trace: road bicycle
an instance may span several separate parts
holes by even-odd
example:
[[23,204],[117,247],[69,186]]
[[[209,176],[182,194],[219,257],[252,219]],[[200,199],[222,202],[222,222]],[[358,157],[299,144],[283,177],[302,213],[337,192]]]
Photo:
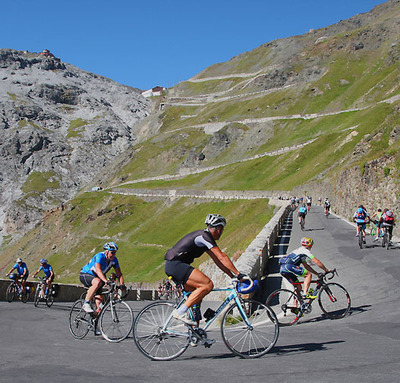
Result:
[[371,221],[372,225],[373,224],[370,229],[370,235],[374,237],[376,237],[378,229],[379,228],[379,231],[378,236],[380,239],[383,235],[383,231],[381,227],[380,229],[378,225],[378,221]]
[[[331,279],[338,274],[335,268],[329,272],[320,274],[318,279],[311,282],[317,284],[315,291],[311,293],[314,298],[303,298],[297,290],[279,289],[271,293],[267,299],[266,303],[273,309],[281,326],[289,326],[298,322],[300,318],[307,314],[311,313],[313,300],[318,300],[318,304],[323,312],[328,318],[335,319],[342,318],[349,313],[351,306],[351,301],[350,296],[346,289],[340,284],[331,282],[327,283],[326,281]],[[304,282],[299,282],[294,285],[302,284]]]
[[119,342],[127,338],[132,330],[134,316],[132,310],[128,304],[122,300],[128,293],[127,289],[124,292],[116,286],[116,282],[108,281],[109,290],[103,293],[107,296],[105,303],[98,312],[88,313],[84,311],[83,307],[85,300],[81,298],[76,301],[71,308],[69,314],[69,329],[73,337],[78,339],[82,339],[87,335],[90,330],[94,331],[95,335],[99,334],[99,329],[104,339],[114,343]]
[[26,281],[25,290],[23,291],[22,292],[21,281],[16,278],[18,278],[16,274],[10,274],[9,277],[12,281],[8,287],[6,291],[6,300],[10,303],[17,297],[24,303],[25,303],[29,300],[31,289],[30,283]]
[[36,288],[34,299],[34,307],[38,307],[40,301],[45,301],[47,306],[47,307],[51,307],[53,305],[54,301],[54,292],[53,288],[49,290],[47,283],[46,284],[47,277],[36,277],[39,281]]
[[[209,309],[204,313],[205,323],[204,328],[188,325],[172,316],[174,309],[179,308],[186,300],[190,293],[183,291],[183,297],[178,303],[164,302],[151,303],[140,311],[135,320],[133,332],[135,344],[144,355],[153,360],[172,360],[183,354],[189,345],[203,345],[208,349],[215,341],[207,338],[207,331],[217,318],[222,314],[220,325],[222,339],[230,351],[243,358],[256,358],[266,354],[274,347],[279,335],[279,325],[273,310],[265,304],[249,299],[243,299],[239,294],[249,292],[253,287],[253,280],[248,289],[242,289],[242,284],[236,279],[232,279],[232,285],[225,288],[216,289],[212,291],[225,291],[229,294],[216,310]],[[189,312],[190,317],[195,321],[195,315],[190,307]]]

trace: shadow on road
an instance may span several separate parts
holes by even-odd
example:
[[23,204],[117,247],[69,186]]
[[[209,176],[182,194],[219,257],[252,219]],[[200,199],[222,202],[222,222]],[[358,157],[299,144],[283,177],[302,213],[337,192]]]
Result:
[[344,343],[344,340],[340,340],[336,341],[331,341],[320,343],[307,343],[292,345],[276,346],[272,349],[272,353],[280,355],[297,353],[307,353],[317,351],[327,350],[328,349],[327,345],[333,344]]

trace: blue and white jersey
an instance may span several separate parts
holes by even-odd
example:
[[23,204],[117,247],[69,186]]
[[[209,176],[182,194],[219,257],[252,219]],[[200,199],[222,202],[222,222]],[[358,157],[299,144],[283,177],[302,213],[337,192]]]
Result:
[[14,266],[13,269],[16,269],[19,275],[22,275],[26,269],[26,274],[24,275],[28,276],[29,274],[29,270],[28,272],[27,266],[25,262],[22,262],[20,266],[17,262]]
[[82,268],[81,273],[86,273],[91,274],[95,276],[97,276],[95,267],[96,263],[99,263],[102,271],[105,275],[113,266],[114,269],[119,268],[119,265],[117,257],[114,257],[114,259],[108,262],[107,261],[106,257],[104,252],[99,252]]
[[47,276],[45,277],[50,277],[51,273],[52,269],[53,270],[51,265],[49,264],[44,265],[46,266],[42,266],[42,264],[39,268],[39,273],[42,269],[43,270],[45,275]]
[[302,246],[297,249],[293,250],[291,253],[284,257],[280,258],[279,262],[281,265],[284,264],[291,264],[297,266],[304,262],[308,259],[313,259],[314,255],[306,248]]

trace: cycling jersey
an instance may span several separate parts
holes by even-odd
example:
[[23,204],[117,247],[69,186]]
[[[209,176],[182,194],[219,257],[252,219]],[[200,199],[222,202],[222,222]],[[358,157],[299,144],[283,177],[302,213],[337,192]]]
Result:
[[113,267],[114,269],[119,268],[119,263],[117,257],[114,257],[114,259],[108,262],[107,260],[104,252],[99,252],[81,269],[81,273],[85,273],[93,275],[97,277],[95,265],[99,262],[101,269],[101,271],[105,274]]
[[370,216],[369,215],[364,209],[362,213],[357,211],[354,213],[353,217],[358,225],[359,224],[364,224],[366,222],[366,218]]
[[169,261],[173,260],[177,260],[185,263],[190,264],[195,260],[193,259],[200,257],[205,251],[217,246],[216,242],[209,231],[206,229],[204,230],[198,230],[188,234],[176,243],[172,248],[167,251],[164,258]]
[[291,253],[284,257],[280,258],[279,263],[282,265],[289,264],[297,266],[301,266],[299,265],[307,260],[305,259],[313,259],[314,257],[310,251],[306,248],[302,246],[302,247],[292,251]]
[[299,209],[299,213],[302,214],[307,214],[307,208],[305,207],[300,207]]
[[29,275],[29,270],[28,272],[27,266],[25,262],[22,262],[21,265],[17,263],[13,266],[13,269],[16,269],[18,273],[19,276],[23,275],[24,271],[26,270],[25,278],[26,277]]
[[390,215],[385,212],[386,213],[383,213],[380,219],[380,220],[384,226],[393,226],[394,222],[393,212]]
[[51,276],[51,271],[53,270],[51,265],[47,264],[46,266],[41,266],[43,265],[40,266],[38,271],[41,272],[39,271],[43,270],[45,275],[47,278]]

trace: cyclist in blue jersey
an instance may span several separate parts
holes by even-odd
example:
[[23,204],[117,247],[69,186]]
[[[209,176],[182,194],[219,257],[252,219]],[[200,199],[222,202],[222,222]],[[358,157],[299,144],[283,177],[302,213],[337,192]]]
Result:
[[45,275],[46,279],[46,282],[47,288],[50,292],[52,289],[52,283],[54,279],[55,275],[52,266],[48,263],[47,259],[41,259],[40,262],[40,266],[36,272],[31,276],[35,277],[42,269]]
[[205,296],[210,293],[214,286],[210,278],[199,270],[191,266],[194,259],[199,257],[205,252],[212,258],[216,265],[230,277],[235,277],[241,280],[245,275],[240,273],[233,264],[229,257],[221,251],[216,242],[221,237],[227,220],[222,216],[218,214],[208,214],[205,221],[207,228],[203,230],[198,230],[188,234],[176,243],[165,255],[165,273],[177,283],[182,283],[186,291],[192,292],[184,304],[173,312],[174,318],[178,319],[190,325],[196,325],[196,322],[187,317],[187,310],[194,305],[199,305]]
[[357,231],[356,236],[358,237],[360,234],[360,230],[362,230],[364,239],[363,242],[366,243],[365,239],[366,235],[365,228],[366,230],[366,223],[370,222],[370,218],[369,215],[363,205],[360,205],[356,211],[353,216],[353,220],[357,225]]
[[299,223],[300,224],[301,224],[301,220],[303,219],[305,224],[305,218],[307,214],[308,210],[305,204],[303,204],[299,209],[298,213]]
[[329,271],[322,262],[315,257],[310,251],[314,242],[311,238],[305,237],[301,239],[301,247],[297,248],[287,255],[280,258],[279,262],[280,266],[280,274],[288,280],[292,284],[299,283],[298,276],[304,277],[303,294],[301,290],[301,285],[299,284],[294,285],[298,292],[305,298],[309,298],[313,299],[316,297],[307,293],[311,282],[312,274],[318,275],[319,273],[312,268],[306,261],[311,261],[314,263],[325,272]]
[[17,270],[16,280],[21,279],[21,287],[22,291],[25,291],[26,282],[29,275],[29,272],[26,263],[22,261],[23,260],[19,257],[18,257],[15,264],[6,275],[10,277],[11,279],[15,279],[14,274],[11,274],[13,270]]
[[90,303],[94,296],[97,312],[102,302],[101,289],[107,282],[106,273],[112,268],[114,268],[117,277],[121,286],[124,287],[124,280],[116,254],[119,247],[113,242],[107,242],[104,246],[104,252],[100,252],[95,255],[81,270],[79,278],[83,285],[89,288],[86,295],[83,309],[89,313],[95,312],[91,306]]

